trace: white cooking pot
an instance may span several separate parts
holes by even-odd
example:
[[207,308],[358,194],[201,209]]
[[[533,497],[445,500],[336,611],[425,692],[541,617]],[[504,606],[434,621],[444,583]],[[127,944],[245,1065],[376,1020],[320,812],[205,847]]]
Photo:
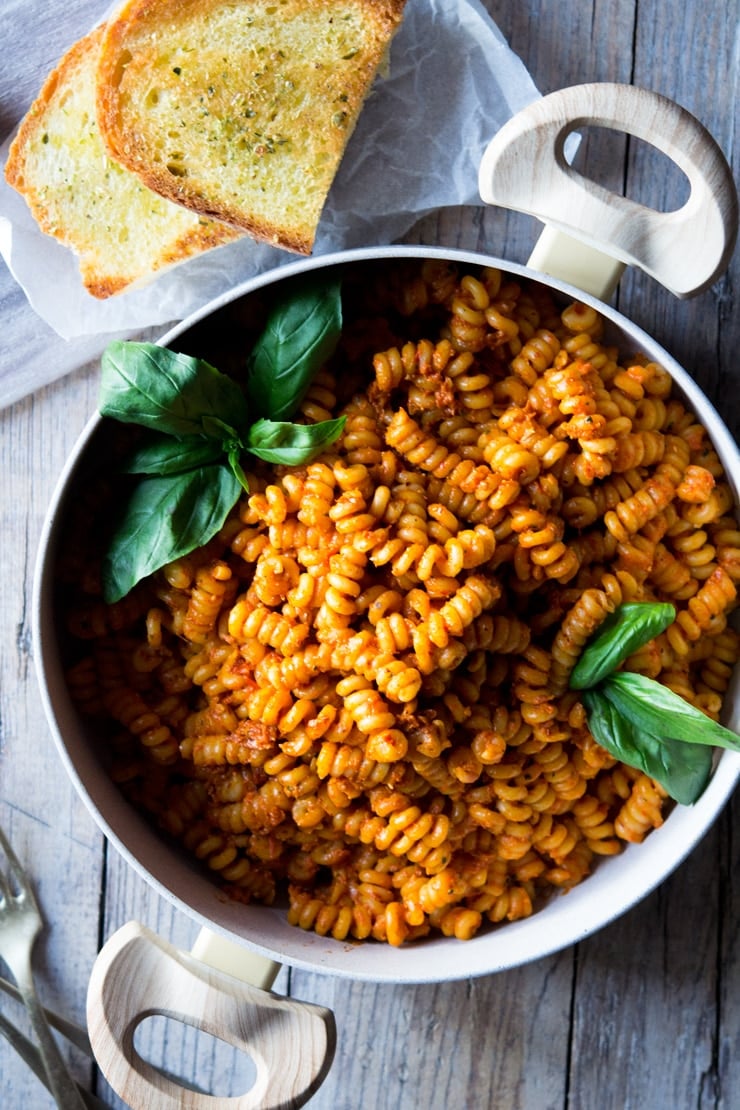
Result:
[[[466,943],[437,936],[407,947],[342,942],[288,925],[284,909],[230,902],[193,863],[163,841],[121,795],[99,762],[93,738],[73,705],[65,682],[54,604],[55,557],[71,491],[89,463],[102,420],[92,417],[61,475],[42,533],[35,584],[34,619],[35,652],[43,700],[59,753],[84,802],[107,837],[151,886],[204,926],[195,957],[180,953],[132,922],[117,933],[103,949],[91,978],[88,1013],[91,1037],[101,1066],[111,1084],[132,1107],[214,1106],[214,1101],[179,1088],[140,1059],[133,1047],[133,1031],[141,1017],[159,1012],[187,1020],[248,1050],[257,1063],[258,1081],[246,1095],[217,1102],[220,1107],[301,1106],[325,1076],[334,1048],[334,1025],[329,1012],[241,985],[232,975],[269,987],[278,961],[349,978],[397,983],[433,982],[489,974],[534,960],[583,939],[635,905],[672,872],[709,829],[735,787],[740,771],[740,755],[722,753],[707,789],[693,807],[676,806],[662,827],[618,856],[602,859],[592,876],[563,897],[556,897],[531,917],[485,931]],[[519,114],[496,136],[481,162],[480,189],[484,201],[533,213],[548,225],[527,266],[469,252],[414,246],[359,250],[297,262],[238,286],[163,336],[162,345],[178,342],[194,324],[236,300],[309,270],[361,266],[370,259],[447,258],[463,264],[495,266],[513,275],[547,282],[564,304],[577,298],[596,308],[609,321],[610,339],[626,351],[640,350],[671,372],[677,392],[708,430],[737,499],[740,482],[740,458],[736,444],[709,401],[687,373],[652,338],[601,300],[610,295],[625,264],[636,264],[683,298],[707,287],[724,269],[735,243],[738,202],[729,168],[713,140],[695,118],[662,97],[626,86],[596,84],[567,89],[542,99]],[[677,212],[657,213],[613,194],[576,173],[564,159],[564,143],[569,133],[584,125],[602,125],[644,138],[667,154],[686,173],[692,189],[688,202]],[[727,694],[726,724],[740,729],[737,684]]]

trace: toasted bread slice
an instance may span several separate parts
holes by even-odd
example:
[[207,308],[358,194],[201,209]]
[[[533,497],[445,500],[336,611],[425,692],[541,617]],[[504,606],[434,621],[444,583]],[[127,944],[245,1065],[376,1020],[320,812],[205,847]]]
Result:
[[106,298],[154,275],[157,271],[239,236],[233,228],[202,218],[148,190],[136,175],[114,163],[108,156],[97,126],[95,97],[97,60],[103,31],[100,27],[74,45],[47,79],[39,95],[25,117],[10,148],[4,174],[9,184],[24,196],[38,225],[78,254],[83,284],[94,297]]
[[365,99],[402,18],[405,0],[126,0],[105,30],[98,71],[98,123],[111,156],[137,174],[149,188],[203,215],[215,217],[270,243],[309,255],[324,202]]

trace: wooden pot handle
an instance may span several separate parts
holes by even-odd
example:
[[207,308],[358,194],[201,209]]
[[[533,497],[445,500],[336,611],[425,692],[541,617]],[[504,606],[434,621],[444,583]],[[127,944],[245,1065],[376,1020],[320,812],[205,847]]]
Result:
[[[637,265],[682,299],[705,290],[721,274],[728,262],[737,236],[738,199],[731,171],[715,140],[695,117],[675,103],[654,92],[622,84],[596,83],[571,87],[549,94],[518,113],[499,130],[484,153],[479,169],[479,188],[483,201],[532,214],[557,231],[584,244],[587,252],[603,253],[620,263]],[[671,158],[687,176],[691,190],[688,201],[675,212],[659,212],[614,193],[578,173],[566,161],[564,150],[566,138],[580,127],[591,125],[616,129],[647,141]],[[559,262],[548,257],[562,251],[568,240],[554,238],[535,251],[529,264],[570,281],[567,258],[564,262],[565,273],[555,273]]]
[[[336,1044],[335,1022],[331,1011],[319,1006],[280,997],[246,984],[173,947],[137,922],[129,922],[117,931],[103,947],[93,967],[87,998],[88,1031],[95,1056],[110,1086],[134,1110],[278,1110],[302,1106],[319,1087],[331,1066]],[[223,1040],[250,1056],[258,1072],[251,1090],[235,1097],[217,1097],[184,1088],[147,1063],[134,1048],[134,1033],[141,1020],[156,1015],[174,1018]]]

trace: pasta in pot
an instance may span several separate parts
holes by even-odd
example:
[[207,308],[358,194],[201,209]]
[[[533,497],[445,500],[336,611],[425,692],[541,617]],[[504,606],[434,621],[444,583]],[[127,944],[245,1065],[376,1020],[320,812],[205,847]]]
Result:
[[726,621],[736,602],[740,544],[729,487],[706,432],[675,397],[666,371],[638,355],[630,360],[604,342],[602,321],[591,307],[575,303],[560,312],[543,287],[522,285],[496,270],[461,272],[445,262],[421,262],[347,277],[345,329],[337,352],[316,378],[301,408],[307,423],[345,414],[344,434],[318,460],[300,467],[255,465],[246,493],[214,540],[141,583],[120,604],[104,606],[83,529],[77,525],[61,564],[67,620],[77,656],[68,681],[81,712],[104,722],[112,775],[132,802],[206,866],[235,900],[268,902],[287,896],[289,921],[325,936],[403,944],[435,932],[465,940],[486,926],[529,916],[548,893],[580,883],[601,856],[616,854],[663,822],[669,801],[656,781],[618,762],[596,743],[569,677],[589,637],[622,601],[669,600],[677,610],[674,624],[627,660],[626,667],[658,679],[716,719],[738,653],[738,637]]

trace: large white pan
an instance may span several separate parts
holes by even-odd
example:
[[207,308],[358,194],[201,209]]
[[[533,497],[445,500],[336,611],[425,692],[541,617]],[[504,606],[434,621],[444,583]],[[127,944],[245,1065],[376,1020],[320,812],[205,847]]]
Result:
[[[740,486],[740,458],[735,442],[708,399],[668,352],[602,300],[610,295],[625,264],[637,264],[681,297],[704,289],[723,271],[735,243],[738,204],[729,168],[713,140],[693,117],[660,96],[625,86],[589,84],[555,93],[520,113],[494,139],[481,164],[480,187],[483,200],[534,213],[548,225],[527,267],[472,253],[417,247],[362,250],[292,264],[238,287],[163,337],[164,346],[181,337],[193,324],[232,301],[305,270],[362,265],[374,258],[433,257],[498,267],[512,274],[547,282],[564,304],[576,297],[597,308],[610,323],[615,341],[626,351],[640,350],[670,371],[678,391],[710,434],[737,497]],[[709,829],[735,787],[740,771],[740,756],[723,753],[706,792],[692,808],[677,806],[662,827],[618,857],[605,858],[585,882],[528,918],[485,932],[466,943],[437,938],[399,949],[372,943],[344,943],[291,927],[282,909],[231,903],[188,860],[163,843],[111,784],[96,755],[95,745],[72,704],[65,683],[53,602],[56,551],[71,489],[90,464],[102,422],[92,418],[62,474],[45,523],[38,556],[34,608],[35,651],[43,700],[60,756],[88,808],[108,838],[145,879],[206,929],[198,954],[264,986],[270,985],[274,960],[355,979],[400,983],[441,981],[488,974],[533,960],[579,941],[629,909],[671,873]],[[258,1063],[258,1082],[247,1095],[217,1105],[240,1107],[301,1105],[323,1078],[333,1052],[333,1023],[327,1012],[250,989],[178,952],[132,923],[114,936],[102,952],[91,980],[88,1012],[95,1051],[110,1082],[134,1108],[215,1105],[176,1087],[142,1062],[133,1049],[133,1030],[145,1011],[175,1014],[248,1049]],[[584,125],[602,125],[645,138],[671,157],[689,177],[692,195],[680,211],[666,214],[649,211],[582,178],[567,164],[563,151],[566,135]],[[727,698],[726,724],[740,729],[736,684]],[[255,971],[249,953],[269,961]]]

